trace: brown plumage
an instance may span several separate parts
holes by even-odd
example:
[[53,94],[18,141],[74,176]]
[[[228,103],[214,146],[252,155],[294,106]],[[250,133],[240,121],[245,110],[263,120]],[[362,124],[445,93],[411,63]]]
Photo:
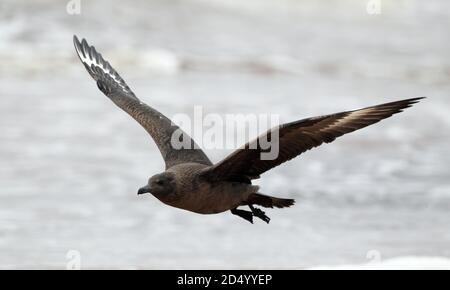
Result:
[[159,112],[139,100],[125,82],[111,66],[95,49],[93,46],[89,46],[84,38],[81,43],[74,35],[74,44],[79,57],[87,70],[97,83],[98,88],[118,106],[136,120],[150,135],[157,145],[164,159],[166,165],[166,169],[178,164],[188,162],[195,162],[211,166],[211,162],[201,149],[182,149],[176,150],[170,146],[170,139],[173,133],[178,130],[184,133],[183,135],[191,144],[191,148],[200,148],[195,142],[177,126],[171,123],[169,119]]
[[[271,221],[264,212],[253,206],[258,205],[269,208],[279,208],[288,207],[294,204],[294,200],[273,197],[258,193],[259,188],[251,184],[251,180],[257,178],[265,172],[313,148],[333,141],[338,137],[378,122],[393,115],[417,102],[422,98],[415,98],[329,115],[304,119],[279,126],[270,130],[234,152],[217,164],[213,165],[206,155],[190,137],[166,117],[151,107],[139,100],[125,82],[104,58],[83,39],[81,43],[74,35],[74,44],[78,55],[87,70],[97,83],[98,88],[118,106],[142,125],[156,143],[164,159],[166,167],[165,171],[150,178],[146,186],[139,189],[138,194],[149,192],[164,203],[179,208],[202,214],[209,214],[229,211],[253,223],[253,215],[267,222]],[[278,155],[271,159],[261,158],[261,154],[267,151],[261,144],[265,140],[277,141]],[[172,147],[171,139],[174,135],[182,137],[184,144],[190,144],[192,149]],[[238,209],[239,206],[249,206],[251,211]]]
[[[413,98],[369,107],[357,110],[310,118],[288,123],[272,129],[242,147],[217,164],[210,168],[208,175],[211,179],[224,180],[231,180],[245,176],[251,179],[256,179],[263,173],[301,154],[306,151],[325,143],[329,143],[333,141],[338,137],[378,122],[399,112],[417,102],[423,98]],[[272,160],[262,160],[259,155],[264,151],[259,144],[261,140],[265,140],[270,139],[274,132],[278,134],[278,144],[279,152],[278,157]]]

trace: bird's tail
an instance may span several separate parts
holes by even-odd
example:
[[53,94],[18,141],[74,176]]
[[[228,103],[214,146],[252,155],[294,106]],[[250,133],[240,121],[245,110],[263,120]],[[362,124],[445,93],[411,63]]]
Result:
[[258,193],[252,193],[248,198],[245,204],[246,205],[258,205],[269,208],[274,208],[272,207],[281,208],[288,207],[292,206],[295,202],[295,200],[293,199],[276,198],[276,197],[269,196]]

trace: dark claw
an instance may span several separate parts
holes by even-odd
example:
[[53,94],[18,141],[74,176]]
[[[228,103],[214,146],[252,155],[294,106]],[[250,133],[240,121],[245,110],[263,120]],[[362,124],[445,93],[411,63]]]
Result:
[[261,219],[268,224],[270,222],[270,218],[266,215],[265,216],[265,212],[258,208],[256,208],[250,205],[250,209],[252,210],[253,216],[257,217]]
[[236,209],[232,209],[231,212],[233,214],[241,217],[253,224],[253,213],[249,211],[244,210],[240,210],[235,208]]

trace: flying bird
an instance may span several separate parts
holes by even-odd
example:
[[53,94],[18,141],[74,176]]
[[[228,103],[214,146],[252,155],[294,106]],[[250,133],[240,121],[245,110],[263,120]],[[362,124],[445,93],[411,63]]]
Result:
[[[265,172],[313,148],[333,141],[338,137],[373,124],[398,113],[416,103],[422,98],[414,98],[372,106],[361,109],[299,120],[273,128],[243,146],[215,165],[190,137],[165,116],[139,99],[121,77],[93,46],[89,45],[85,39],[80,42],[75,35],[73,39],[77,54],[88,72],[96,82],[99,89],[120,108],[136,120],[152,137],[165,161],[165,171],[149,178],[147,184],[138,190],[138,194],[150,193],[165,204],[178,208],[201,214],[214,214],[228,211],[253,223],[253,217],[257,217],[269,224],[270,218],[258,206],[269,208],[285,208],[294,204],[294,200],[270,196],[259,192],[259,187],[252,184],[252,180],[259,178]],[[261,140],[269,140],[272,136],[278,136],[278,154],[275,158],[266,160],[260,156],[266,149],[261,146]],[[171,142],[172,134],[182,132],[183,143],[192,145],[174,149]],[[248,206],[249,210],[244,210],[239,206]]]

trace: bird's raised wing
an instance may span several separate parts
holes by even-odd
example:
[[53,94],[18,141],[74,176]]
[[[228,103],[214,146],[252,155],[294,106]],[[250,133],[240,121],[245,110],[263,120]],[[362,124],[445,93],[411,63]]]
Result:
[[[169,119],[156,110],[142,102],[138,99],[125,82],[111,66],[108,62],[103,59],[102,55],[97,52],[93,46],[89,46],[85,39],[80,42],[76,36],[74,36],[74,43],[77,54],[87,70],[97,83],[98,88],[119,107],[125,111],[144,127],[151,136],[157,145],[165,161],[166,169],[180,163],[195,162],[207,165],[212,165],[209,159],[193,140]],[[173,146],[172,137],[177,138],[176,146]]]
[[[306,151],[325,143],[329,143],[333,141],[338,137],[378,122],[399,112],[417,102],[423,98],[413,98],[405,100],[378,105],[357,110],[310,118],[288,123],[272,129],[235,151],[223,160],[210,168],[204,171],[203,176],[215,180],[229,180],[256,179],[261,174],[301,154]],[[262,160],[261,153],[265,151],[271,151],[265,146],[261,146],[261,142],[267,142],[267,140],[276,142],[278,134],[278,155],[274,159]]]

